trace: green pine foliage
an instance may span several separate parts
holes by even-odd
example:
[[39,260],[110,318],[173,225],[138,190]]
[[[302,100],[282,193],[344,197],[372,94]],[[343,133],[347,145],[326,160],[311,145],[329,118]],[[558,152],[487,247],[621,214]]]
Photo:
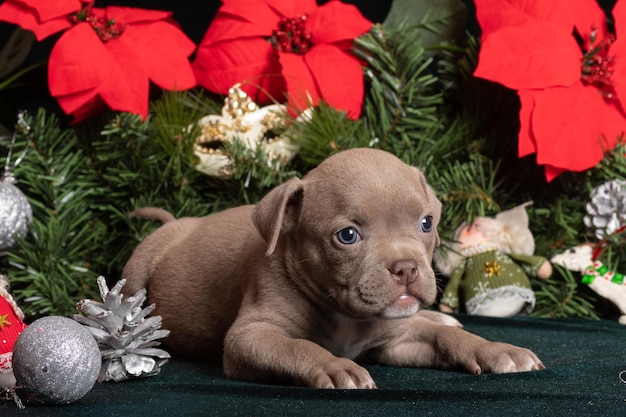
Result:
[[[225,179],[213,178],[195,170],[194,139],[199,135],[195,124],[203,115],[220,113],[224,99],[199,90],[164,94],[152,103],[150,115],[145,121],[135,115],[110,113],[76,126],[62,126],[55,116],[42,110],[26,117],[29,131],[19,130],[15,145],[0,140],[0,164],[12,145],[14,156],[25,152],[23,160],[13,170],[19,186],[33,206],[34,219],[29,232],[6,256],[0,256],[0,268],[9,275],[15,296],[28,316],[71,314],[78,299],[98,297],[97,275],[105,275],[111,283],[119,279],[122,268],[135,246],[156,227],[157,223],[128,217],[131,210],[146,206],[164,207],[178,217],[206,215],[229,207],[257,202],[271,188],[294,176],[301,176],[335,152],[356,147],[374,147],[387,150],[422,169],[445,206],[439,232],[445,242],[460,223],[478,216],[489,216],[530,200],[535,202],[528,209],[532,230],[537,240],[537,253],[546,256],[591,238],[582,223],[590,190],[610,178],[626,178],[626,159],[623,147],[618,147],[595,169],[586,173],[568,173],[547,184],[533,160],[516,158],[519,101],[512,91],[472,76],[479,47],[478,40],[468,35],[463,44],[424,45],[423,28],[408,26],[393,28],[377,25],[355,42],[354,51],[363,60],[366,92],[361,119],[354,120],[322,103],[305,119],[293,121],[286,130],[278,132],[301,146],[297,157],[290,163],[268,158],[260,149],[248,149],[239,140],[222,144],[222,151],[233,159],[232,177]],[[605,312],[604,304],[583,285],[576,274],[558,267],[550,280],[532,279],[538,301],[534,314],[545,317],[596,317]],[[626,271],[623,238],[610,241],[605,255],[613,267]]]
[[442,129],[441,110],[443,106],[443,95],[437,78],[431,70],[433,58],[427,54],[420,41],[420,31],[416,26],[387,31],[382,25],[375,25],[369,33],[358,38],[355,42],[355,53],[367,64],[364,74],[368,85],[363,112],[363,119],[370,136],[377,141],[376,146],[391,152],[410,162],[422,165],[426,150],[438,144],[436,138],[441,135]]
[[70,314],[77,299],[96,294],[95,281],[96,275],[91,266],[97,264],[106,264],[105,254],[102,249],[108,242],[106,227],[100,220],[92,203],[92,197],[98,188],[97,180],[85,163],[85,155],[78,145],[78,139],[72,130],[61,129],[57,119],[40,111],[35,116],[25,115],[25,121],[29,129],[23,130],[17,139],[13,151],[14,155],[24,154],[24,158],[13,170],[18,186],[28,197],[33,210],[33,219],[28,237],[19,240],[19,249],[8,253],[9,276],[19,301],[28,315]]

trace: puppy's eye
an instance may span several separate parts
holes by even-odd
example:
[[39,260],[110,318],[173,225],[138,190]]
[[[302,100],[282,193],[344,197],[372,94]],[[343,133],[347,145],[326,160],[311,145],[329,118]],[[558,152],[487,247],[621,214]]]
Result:
[[433,220],[432,216],[425,216],[421,221],[421,230],[426,233],[428,233],[432,231],[433,227]]
[[353,227],[348,227],[343,229],[336,233],[337,240],[342,244],[347,245],[351,245],[359,241],[360,236],[357,230]]

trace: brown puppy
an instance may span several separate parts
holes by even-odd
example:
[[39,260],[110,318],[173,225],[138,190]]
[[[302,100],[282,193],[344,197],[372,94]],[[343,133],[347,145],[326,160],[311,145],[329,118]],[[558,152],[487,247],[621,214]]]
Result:
[[437,227],[442,207],[420,171],[386,152],[368,149],[354,149],[333,155],[301,179],[293,179],[272,190],[258,205],[230,209],[208,217],[174,219],[170,214],[155,208],[140,209],[137,215],[162,219],[168,222],[140,243],[123,271],[127,295],[147,286],[149,298],[171,333],[166,342],[173,353],[193,358],[223,359],[224,372],[230,377],[245,380],[288,383],[321,388],[376,388],[369,373],[352,359],[372,361],[389,365],[463,369],[472,373],[529,371],[544,368],[532,351],[501,343],[490,342],[461,329],[451,317],[420,310],[436,301],[436,283],[430,260],[438,242]]

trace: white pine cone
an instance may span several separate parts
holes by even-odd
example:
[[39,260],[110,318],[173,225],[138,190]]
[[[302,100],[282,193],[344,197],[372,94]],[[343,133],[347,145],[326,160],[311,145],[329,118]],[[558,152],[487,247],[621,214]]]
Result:
[[610,180],[594,188],[591,193],[590,200],[586,205],[586,210],[588,214],[584,217],[584,222],[589,231],[599,240],[603,239],[616,231],[621,227],[626,224],[626,182],[622,180]]
[[121,280],[109,291],[105,278],[101,276],[97,280],[103,302],[99,302],[91,300],[82,300],[77,303],[77,309],[87,315],[74,315],[73,319],[86,326],[90,331],[99,345],[103,361],[101,371],[98,382],[113,380],[117,382],[126,379],[151,376],[158,374],[161,366],[168,362],[170,355],[165,351],[155,347],[161,344],[157,340],[165,337],[171,332],[160,329],[162,323],[161,316],[147,317],[155,308],[154,304],[142,309],[141,307],[146,299],[146,290],[142,289],[132,296],[124,299],[120,292],[126,281]]

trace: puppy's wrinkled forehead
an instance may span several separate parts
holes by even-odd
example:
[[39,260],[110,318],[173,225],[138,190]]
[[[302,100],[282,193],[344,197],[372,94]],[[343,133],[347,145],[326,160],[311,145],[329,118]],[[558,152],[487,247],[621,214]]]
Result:
[[305,177],[306,187],[305,195],[313,200],[309,203],[324,205],[333,205],[338,212],[355,207],[374,207],[386,212],[403,209],[407,206],[416,211],[429,210],[438,212],[440,204],[429,187],[424,177],[417,169],[406,164],[394,155],[383,151],[371,149],[355,149],[339,153],[327,159]]

